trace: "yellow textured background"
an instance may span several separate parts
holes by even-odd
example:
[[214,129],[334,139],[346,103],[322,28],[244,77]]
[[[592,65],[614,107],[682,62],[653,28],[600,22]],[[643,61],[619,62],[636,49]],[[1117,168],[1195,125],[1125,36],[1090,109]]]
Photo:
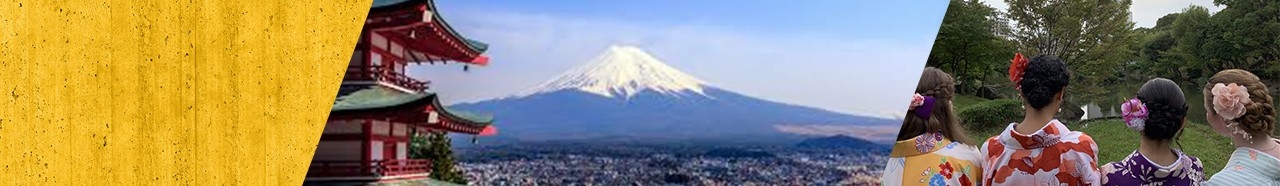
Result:
[[371,1],[202,1],[154,2],[123,0],[119,1],[68,1],[0,2],[0,166],[0,185],[215,185],[236,184],[259,185],[296,185],[301,184]]

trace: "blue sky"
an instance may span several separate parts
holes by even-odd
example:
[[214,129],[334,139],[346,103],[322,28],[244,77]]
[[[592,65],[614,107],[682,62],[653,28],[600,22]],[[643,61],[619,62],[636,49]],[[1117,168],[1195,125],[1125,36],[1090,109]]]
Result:
[[464,72],[459,65],[423,65],[411,67],[410,75],[431,80],[433,90],[441,93],[446,103],[468,102],[507,96],[533,87],[589,60],[612,44],[638,45],[670,65],[709,82],[714,86],[765,99],[822,108],[845,113],[886,117],[900,117],[913,90],[947,5],[947,1],[785,1],[687,1],[665,0],[635,1],[582,1],[551,0],[547,1],[436,1],[442,16],[457,30],[467,37],[490,44],[491,65]]

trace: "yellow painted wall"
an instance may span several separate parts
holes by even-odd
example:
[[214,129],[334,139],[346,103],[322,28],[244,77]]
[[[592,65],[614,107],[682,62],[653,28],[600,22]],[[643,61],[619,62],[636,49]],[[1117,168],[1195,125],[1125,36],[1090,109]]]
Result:
[[82,1],[0,1],[0,167],[0,185],[171,185],[186,184],[209,185],[239,184],[254,185],[296,185],[301,184],[371,1],[264,1],[260,0],[218,1],[182,0],[171,2],[86,0]]

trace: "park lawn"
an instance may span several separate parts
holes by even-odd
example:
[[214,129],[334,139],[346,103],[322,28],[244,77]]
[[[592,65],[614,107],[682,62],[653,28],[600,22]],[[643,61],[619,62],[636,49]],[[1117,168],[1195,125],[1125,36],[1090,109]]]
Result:
[[[1206,175],[1206,178],[1222,169],[1230,155],[1234,151],[1234,147],[1226,137],[1218,135],[1207,125],[1194,123],[1188,123],[1178,140],[1181,144],[1184,152],[1197,157],[1202,161]],[[1129,129],[1118,119],[1104,120],[1091,122],[1088,127],[1075,123],[1067,124],[1072,130],[1081,131],[1092,137],[1099,147],[1099,165],[1121,160],[1138,148],[1139,133]],[[980,132],[971,133],[975,139],[984,140],[1001,132],[1001,130],[984,130]]]
[[1003,124],[998,127],[985,128],[973,129],[967,129],[972,139],[982,142],[984,142],[989,138],[993,137],[1001,133],[1007,126],[1007,124]]
[[952,101],[954,109],[958,111],[969,106],[988,100],[983,98],[971,95],[956,95]]

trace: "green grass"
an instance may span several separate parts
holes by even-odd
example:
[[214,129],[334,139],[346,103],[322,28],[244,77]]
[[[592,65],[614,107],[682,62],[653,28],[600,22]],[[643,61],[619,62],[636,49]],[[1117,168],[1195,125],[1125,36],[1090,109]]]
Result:
[[985,129],[967,129],[970,131],[967,131],[970,136],[976,140],[985,142],[985,140],[989,138],[998,135],[1004,129],[1003,126],[1001,128]]
[[[1207,125],[1194,123],[1188,123],[1178,141],[1182,146],[1184,152],[1190,155],[1198,157],[1202,162],[1207,177],[1214,174],[1224,167],[1234,147],[1226,137],[1218,135]],[[1092,121],[1086,129],[1082,124],[1072,123],[1067,126],[1073,130],[1081,131],[1092,137],[1099,147],[1099,165],[1121,160],[1138,148],[1139,134],[1129,129],[1119,120]],[[973,131],[972,135],[976,138],[984,139],[999,134],[1000,130],[985,130],[983,131]]]
[[969,106],[985,101],[987,101],[987,99],[981,98],[976,96],[968,95],[957,95],[952,99],[954,109],[958,111]]

